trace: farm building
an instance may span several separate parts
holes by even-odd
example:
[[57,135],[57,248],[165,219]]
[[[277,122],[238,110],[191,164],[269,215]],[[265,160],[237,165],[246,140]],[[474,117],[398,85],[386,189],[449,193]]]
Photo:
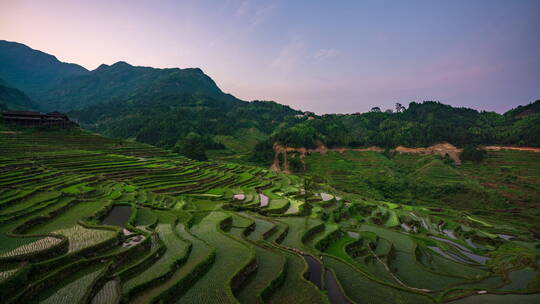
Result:
[[38,112],[28,111],[8,111],[1,114],[5,123],[17,124],[18,125],[30,127],[37,127],[41,126],[50,127],[59,127],[66,128],[75,125],[75,123],[69,119],[67,115],[59,112],[42,113]]

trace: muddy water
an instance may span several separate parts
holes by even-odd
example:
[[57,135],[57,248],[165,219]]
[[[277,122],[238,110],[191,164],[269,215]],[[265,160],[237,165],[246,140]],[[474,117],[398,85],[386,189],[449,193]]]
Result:
[[475,243],[471,240],[473,239],[468,238],[467,240],[466,238],[466,242],[470,247],[474,248],[478,248]]
[[509,240],[513,239],[514,237],[515,239],[515,236],[503,234],[498,234],[496,235],[503,239],[508,241]]
[[402,228],[403,229],[407,232],[409,232],[411,230],[410,226],[405,223],[401,223],[400,225]]
[[484,265],[489,258],[487,257],[478,255],[473,253],[467,248],[455,242],[446,239],[433,236],[431,237],[433,238],[443,242],[447,243],[453,246],[463,255],[476,262]]
[[320,193],[320,195],[323,201],[328,201],[334,198],[333,197],[331,194],[325,193]]
[[350,303],[345,297],[342,292],[332,272],[327,269],[325,272],[325,287],[327,291],[328,297],[331,304],[335,304]]
[[137,244],[141,243],[145,238],[143,235],[136,235],[136,236],[126,239],[122,245],[122,247],[126,248],[134,246]]
[[309,274],[307,278],[310,281],[314,284],[315,284],[320,290],[322,286],[321,281],[321,265],[316,259],[309,255],[305,255],[303,256],[307,263],[309,268]]
[[233,199],[238,200],[243,200],[245,199],[245,195],[243,194],[235,194],[234,196],[233,194]]
[[468,261],[467,261],[459,256],[452,253],[443,251],[439,248],[434,246],[428,246],[428,248],[432,250],[449,259],[459,263],[470,264],[472,263]]
[[443,233],[447,236],[453,239],[457,239],[455,235],[453,230],[445,229],[443,229]]
[[347,232],[349,236],[355,239],[359,239],[359,233],[350,231]]
[[129,220],[131,213],[131,208],[130,206],[120,205],[115,205],[110,211],[107,216],[103,219],[102,224],[109,225],[124,227],[128,220]]
[[261,193],[259,193],[260,203],[260,207],[264,207],[268,206],[269,200],[269,198],[265,195]]

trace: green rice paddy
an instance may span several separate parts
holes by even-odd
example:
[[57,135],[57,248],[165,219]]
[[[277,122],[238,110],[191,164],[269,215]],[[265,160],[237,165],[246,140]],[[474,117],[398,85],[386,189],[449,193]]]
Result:
[[[397,155],[391,158],[375,152],[355,152],[316,154],[305,157],[309,171],[303,176],[289,175],[251,166],[217,162],[197,162],[148,145],[116,140],[77,130],[67,131],[34,131],[0,134],[0,298],[7,303],[336,303],[323,282],[320,287],[309,279],[313,273],[332,271],[343,297],[352,303],[476,303],[481,300],[487,303],[536,303],[540,290],[540,212],[540,155],[529,152],[505,151],[491,152],[485,162],[454,167],[431,155]],[[115,205],[129,206],[129,220],[122,226],[104,225],[103,221]],[[317,180],[311,189],[303,189],[306,174]],[[308,265],[307,256],[320,267]],[[319,193],[329,194],[324,201]]]

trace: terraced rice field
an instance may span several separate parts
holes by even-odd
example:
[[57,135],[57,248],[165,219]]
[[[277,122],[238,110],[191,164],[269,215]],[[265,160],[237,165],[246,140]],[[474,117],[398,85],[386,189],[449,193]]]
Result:
[[[312,189],[304,189],[303,177],[273,172],[266,169],[235,164],[193,161],[154,147],[133,142],[119,141],[78,130],[68,131],[39,131],[4,134],[0,136],[0,293],[3,303],[25,303],[33,301],[51,303],[352,303],[469,303],[477,299],[500,303],[508,299],[534,304],[540,291],[540,241],[532,228],[490,213],[367,199],[361,194],[366,184],[348,193],[322,184],[315,184]],[[540,161],[526,152],[498,152],[486,164],[497,166],[506,157],[511,157],[511,172],[523,172],[523,178],[534,188],[540,178],[532,165]],[[363,156],[370,161],[357,168],[366,174],[375,172],[377,160],[389,164],[372,151]],[[342,176],[332,175],[350,188],[355,182]],[[514,194],[526,198],[528,191],[516,188]]]

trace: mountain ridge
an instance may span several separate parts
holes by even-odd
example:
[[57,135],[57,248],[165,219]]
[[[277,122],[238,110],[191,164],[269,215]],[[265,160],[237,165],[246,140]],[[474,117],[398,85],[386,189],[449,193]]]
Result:
[[0,40],[0,78],[2,78],[11,86],[23,91],[33,99],[39,99],[54,83],[67,76],[77,74],[82,74],[90,72],[82,66],[72,63],[67,63],[59,61],[55,56],[38,50],[33,49],[26,45],[20,43]]
[[[396,111],[383,111],[378,107],[374,107],[371,112],[342,115],[335,114],[315,115],[309,112],[302,112],[276,102],[244,101],[222,91],[214,81],[199,68],[156,68],[144,66],[134,66],[124,61],[119,61],[111,65],[103,64],[91,71],[54,76],[46,89],[34,99],[37,108],[44,111],[67,111],[85,127],[113,137],[134,139],[138,141],[172,149],[185,138],[196,138],[204,143],[204,149],[214,149],[226,147],[225,158],[251,151],[253,159],[269,163],[272,158],[272,146],[276,143],[287,146],[309,148],[320,142],[329,147],[355,147],[376,146],[391,148],[401,145],[412,147],[429,146],[439,142],[448,142],[458,146],[486,144],[511,144],[540,146],[538,139],[540,120],[537,103],[508,111],[506,115],[447,105],[435,101],[411,102],[408,108],[396,103]],[[30,49],[23,47],[23,58]],[[0,60],[0,79],[4,69]],[[57,60],[51,54],[47,60]],[[29,70],[33,67],[26,64],[25,69]]]

